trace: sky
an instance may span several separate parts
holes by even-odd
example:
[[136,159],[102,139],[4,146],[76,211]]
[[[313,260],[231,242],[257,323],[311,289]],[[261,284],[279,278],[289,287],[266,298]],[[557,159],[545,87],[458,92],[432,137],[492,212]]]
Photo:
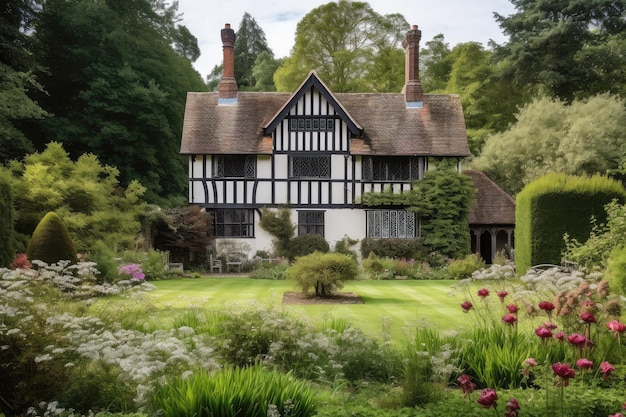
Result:
[[[179,0],[179,13],[183,13],[180,24],[185,25],[197,39],[201,54],[200,58],[194,63],[194,67],[201,75],[204,80],[215,65],[222,65],[222,48],[220,31],[229,22],[236,32],[244,14],[247,11],[265,33],[268,44],[277,59],[288,56],[295,42],[295,34],[297,23],[308,13],[318,6],[329,3],[331,0]],[[421,46],[439,34],[443,34],[445,40],[451,48],[460,43],[472,41],[482,43],[486,48],[490,39],[501,44],[508,39],[503,35],[493,15],[494,12],[507,16],[515,12],[514,6],[507,0],[368,0],[372,10],[382,15],[397,13],[403,15],[410,25],[417,25],[422,32]]]

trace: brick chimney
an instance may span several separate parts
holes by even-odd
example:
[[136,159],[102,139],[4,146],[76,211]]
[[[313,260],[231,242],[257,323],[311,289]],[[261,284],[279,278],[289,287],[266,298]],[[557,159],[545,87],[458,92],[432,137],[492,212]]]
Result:
[[407,33],[402,45],[405,50],[405,83],[403,91],[407,105],[407,107],[420,107],[423,103],[423,91],[419,76],[419,43],[421,39],[421,33],[417,25],[413,25],[411,29]]
[[219,99],[233,99],[237,97],[237,84],[234,75],[234,49],[236,36],[234,31],[227,22],[224,29],[221,29],[221,37],[223,45],[223,75],[218,87],[219,95]]

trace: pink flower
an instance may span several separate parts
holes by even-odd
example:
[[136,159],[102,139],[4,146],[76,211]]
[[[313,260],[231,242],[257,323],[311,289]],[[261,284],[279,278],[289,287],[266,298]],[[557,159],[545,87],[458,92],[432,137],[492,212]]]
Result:
[[595,316],[592,314],[594,313],[585,312],[580,315],[581,320],[587,323],[595,323],[597,322]]
[[484,298],[488,296],[489,296],[490,293],[488,289],[484,288],[480,288],[477,293],[480,297]]
[[553,303],[547,301],[543,301],[538,304],[538,306],[539,308],[547,312],[551,312],[555,307]]
[[518,308],[516,304],[510,304],[506,307],[509,313],[514,314],[518,312]]
[[498,290],[497,295],[500,299],[501,302],[504,302],[504,298],[508,295],[508,292],[506,291],[499,291]]
[[462,303],[461,306],[466,314],[473,306],[473,304],[471,302],[467,301],[466,301]]
[[607,361],[600,363],[600,368],[601,372],[603,372],[605,381],[609,379],[608,378],[611,372],[612,372],[616,369]]
[[530,370],[531,367],[537,366],[537,361],[533,358],[528,358],[523,361],[523,365],[525,365],[524,369],[522,371],[523,375],[527,377],[528,377]]
[[609,417],[624,417],[623,414],[619,413],[617,413],[613,415],[609,415]]
[[618,334],[624,333],[626,330],[626,324],[623,324],[616,320],[607,323],[606,325],[608,329],[614,332],[615,332],[615,336],[618,337]]
[[462,374],[457,380],[460,384],[461,388],[463,392],[466,397],[473,392],[476,387],[476,385],[471,381],[471,377],[465,374]]
[[559,376],[562,380],[564,387],[568,386],[570,378],[575,378],[575,372],[568,364],[564,364],[557,362],[552,365],[552,369],[555,375]]
[[569,343],[575,346],[583,348],[587,343],[587,339],[585,336],[575,333],[568,336],[568,339]]
[[504,417],[518,417],[518,411],[520,408],[519,402],[514,398],[512,398],[507,402],[505,410]]
[[558,326],[552,323],[551,321],[548,321],[544,323],[543,326],[544,327],[550,330],[553,330],[557,328]]
[[577,366],[581,369],[591,369],[593,366],[593,362],[585,358],[580,358],[576,363]]
[[543,339],[551,338],[553,336],[552,332],[548,329],[544,327],[540,327],[536,329],[535,332],[537,336]]
[[496,392],[494,389],[484,388],[477,402],[482,405],[487,409],[491,407],[497,408],[497,402],[498,397]]
[[508,314],[502,317],[502,321],[507,324],[512,325],[516,323],[517,322],[517,318],[515,315],[511,314]]
[[563,342],[565,337],[565,333],[561,332],[558,332],[555,336],[555,337],[558,341],[562,343]]

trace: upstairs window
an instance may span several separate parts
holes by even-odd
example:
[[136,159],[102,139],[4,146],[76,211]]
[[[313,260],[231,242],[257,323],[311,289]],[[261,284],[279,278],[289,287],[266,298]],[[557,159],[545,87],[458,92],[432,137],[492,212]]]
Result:
[[214,212],[215,218],[214,217],[215,235],[216,237],[239,238],[254,237],[254,210],[244,209],[219,209]]
[[415,213],[404,210],[368,210],[366,218],[367,220],[367,237],[374,238],[416,238],[416,221]]
[[290,120],[290,131],[333,131],[335,127],[335,119],[327,117],[318,117],[314,116],[312,117],[292,117]]
[[418,158],[412,157],[364,157],[362,165],[362,176],[363,180],[378,181],[410,181],[419,179],[419,167]]
[[214,156],[213,173],[213,178],[254,178],[256,174],[256,156],[252,155],[219,155]]
[[301,236],[309,234],[316,234],[324,236],[324,211],[313,211],[303,210],[298,212],[298,236]]
[[330,178],[330,155],[314,156],[307,155],[305,156],[290,156],[290,178]]

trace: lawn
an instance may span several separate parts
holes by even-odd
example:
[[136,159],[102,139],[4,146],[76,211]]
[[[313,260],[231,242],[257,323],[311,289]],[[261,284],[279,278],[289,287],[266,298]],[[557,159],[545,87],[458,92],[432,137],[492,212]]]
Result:
[[282,305],[283,292],[296,290],[292,281],[258,280],[242,277],[203,277],[201,278],[158,281],[153,282],[159,290],[151,292],[149,296],[152,302],[161,311],[167,311],[168,315],[191,307],[202,308],[214,308],[234,303],[242,305],[256,301],[270,305],[280,305],[297,316],[306,317],[313,323],[321,322],[325,319],[340,318],[347,320],[357,327],[371,334],[382,336],[383,326],[390,332],[395,341],[402,337],[408,325],[413,327],[418,323],[427,323],[435,325],[440,329],[448,329],[459,328],[462,318],[462,311],[459,305],[462,300],[453,294],[454,281],[434,281],[394,280],[384,281],[364,280],[347,283],[342,290],[354,292],[362,298],[364,304],[306,305]]

